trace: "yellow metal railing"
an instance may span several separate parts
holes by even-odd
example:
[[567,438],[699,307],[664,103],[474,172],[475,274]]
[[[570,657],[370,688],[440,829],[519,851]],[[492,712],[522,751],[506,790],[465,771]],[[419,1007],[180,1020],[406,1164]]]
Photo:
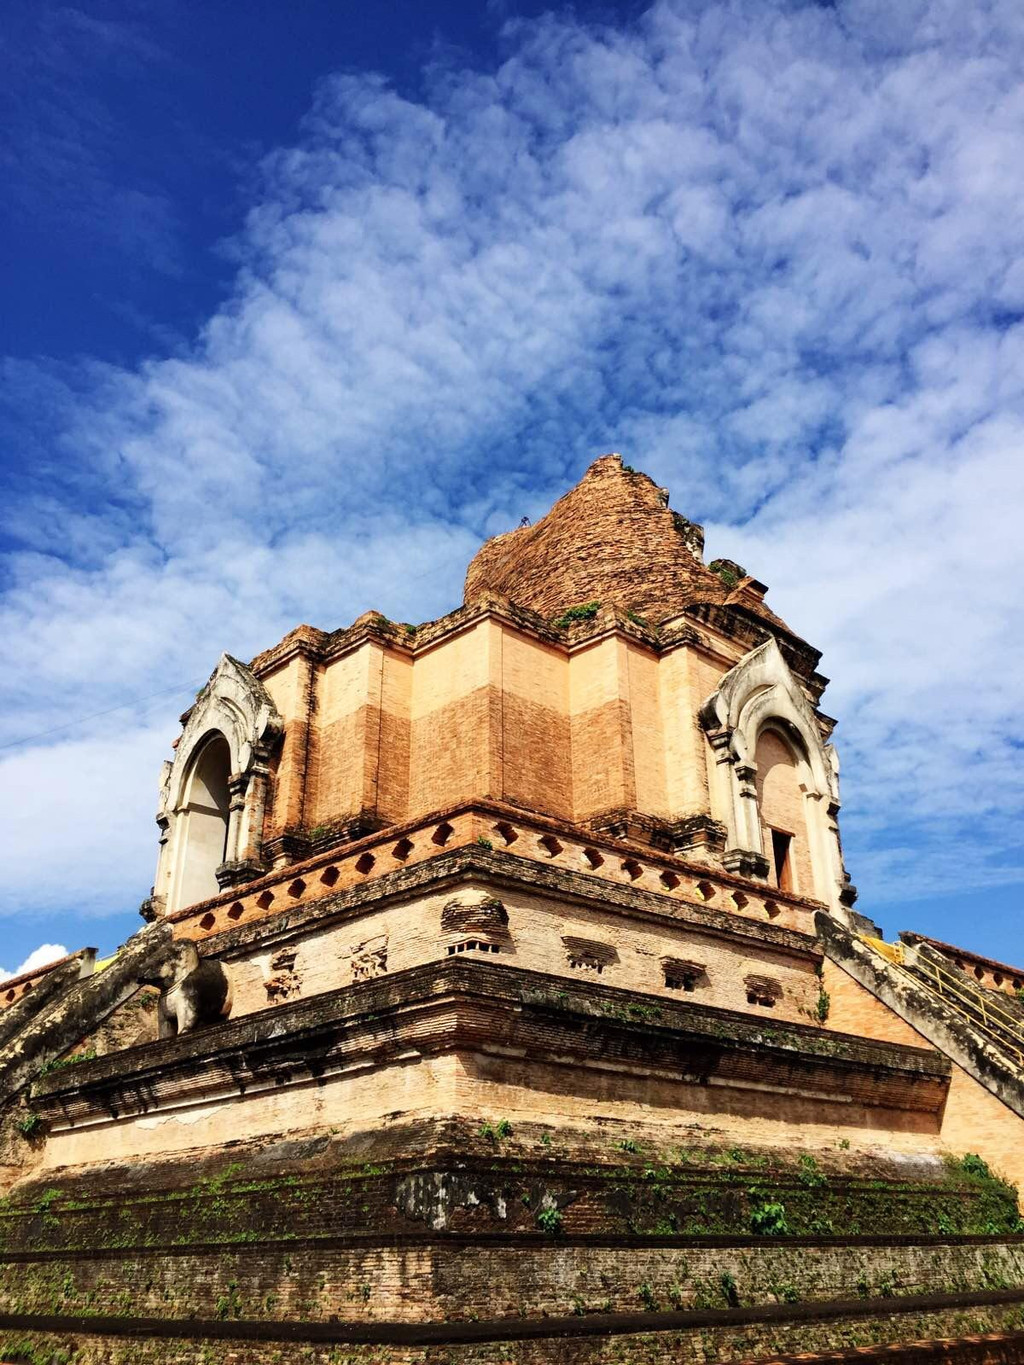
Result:
[[863,941],[875,951],[896,965],[904,965],[904,949],[902,944],[888,943],[881,939],[869,937],[863,937]]
[[1024,1029],[1018,1019],[993,999],[993,992],[974,986],[936,964],[917,956],[914,962],[914,972],[907,969],[904,945],[886,943],[879,939],[864,937],[862,941],[900,969],[907,976],[962,1012],[971,1012],[975,1017],[971,1021],[997,1046],[1014,1057],[1018,1065],[1024,1067]]
[[1019,1021],[993,999],[994,992],[978,987],[973,987],[936,964],[918,958],[914,966],[935,993],[953,1003],[973,1009],[980,1016],[982,1029],[999,1044],[1013,1053],[1019,1065],[1024,1065],[1024,1032]]

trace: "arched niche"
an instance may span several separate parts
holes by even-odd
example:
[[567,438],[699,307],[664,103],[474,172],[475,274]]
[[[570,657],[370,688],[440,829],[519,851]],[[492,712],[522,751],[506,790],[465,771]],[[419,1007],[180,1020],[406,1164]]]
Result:
[[763,727],[757,737],[754,756],[755,783],[764,854],[769,863],[769,880],[782,891],[813,895],[814,882],[804,798],[807,787],[807,761],[798,737],[789,734],[780,726],[769,724]]
[[261,874],[261,845],[270,756],[284,729],[281,716],[265,687],[245,665],[225,654],[186,715],[173,760],[164,764],[157,821],[161,831],[161,845],[152,903],[156,911],[170,913],[206,899],[225,889]]
[[213,732],[203,741],[193,760],[186,784],[181,814],[181,902],[187,906],[219,894],[217,871],[225,861],[229,828],[230,806],[231,752],[227,739],[220,732]]
[[836,821],[838,810],[838,766],[833,748],[824,743],[817,717],[773,638],[744,656],[724,677],[700,710],[700,720],[716,760],[713,770],[713,812],[729,829],[724,865],[744,875],[775,880],[777,856],[771,837],[772,829],[792,835],[789,889],[838,909],[845,882]]

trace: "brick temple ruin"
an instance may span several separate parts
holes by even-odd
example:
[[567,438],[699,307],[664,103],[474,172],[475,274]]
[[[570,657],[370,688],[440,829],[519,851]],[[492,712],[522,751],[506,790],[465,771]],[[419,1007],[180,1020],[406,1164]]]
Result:
[[1024,972],[912,933],[890,943],[855,905],[840,846],[838,770],[816,651],[765,605],[765,586],[729,560],[704,564],[702,529],[669,508],[668,493],[612,455],[598,460],[542,521],[487,541],[468,568],[464,606],[416,627],[370,613],[336,632],[301,626],[247,665],[225,655],[189,710],[160,784],[158,871],[141,930],[104,963],[90,950],[0,986],[0,1361],[75,1362],[617,1363],[818,1360],[1024,1360],[1024,1245],[1014,1186],[1024,1180]]

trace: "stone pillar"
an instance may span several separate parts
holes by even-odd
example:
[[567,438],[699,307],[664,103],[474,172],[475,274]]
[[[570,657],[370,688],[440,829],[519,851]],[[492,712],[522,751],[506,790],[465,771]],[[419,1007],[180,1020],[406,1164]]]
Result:
[[[233,774],[229,780],[230,801],[228,830],[224,863],[217,870],[218,885],[223,889],[242,884],[260,875],[264,870],[260,858],[260,840],[266,793],[266,767],[255,762],[248,772]],[[258,817],[254,822],[254,806],[258,806]]]

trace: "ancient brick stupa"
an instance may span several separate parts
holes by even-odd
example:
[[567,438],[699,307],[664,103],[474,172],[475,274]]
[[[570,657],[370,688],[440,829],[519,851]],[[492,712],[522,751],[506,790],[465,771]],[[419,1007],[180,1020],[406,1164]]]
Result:
[[857,909],[840,850],[838,778],[817,653],[765,605],[765,586],[729,560],[704,563],[702,530],[669,508],[667,492],[613,455],[598,460],[542,521],[486,542],[468,569],[463,607],[415,627],[371,613],[332,633],[302,625],[247,665],[225,655],[190,709],[161,782],[159,863],[142,930],[104,964],[90,950],[5,985],[0,1020],[3,1182],[0,1360],[131,1361],[768,1361],[796,1351],[847,1360],[884,1346],[886,1361],[1024,1359],[1024,1250],[1013,1183],[1024,1177],[1024,1025],[1016,969],[913,934],[891,943]]

